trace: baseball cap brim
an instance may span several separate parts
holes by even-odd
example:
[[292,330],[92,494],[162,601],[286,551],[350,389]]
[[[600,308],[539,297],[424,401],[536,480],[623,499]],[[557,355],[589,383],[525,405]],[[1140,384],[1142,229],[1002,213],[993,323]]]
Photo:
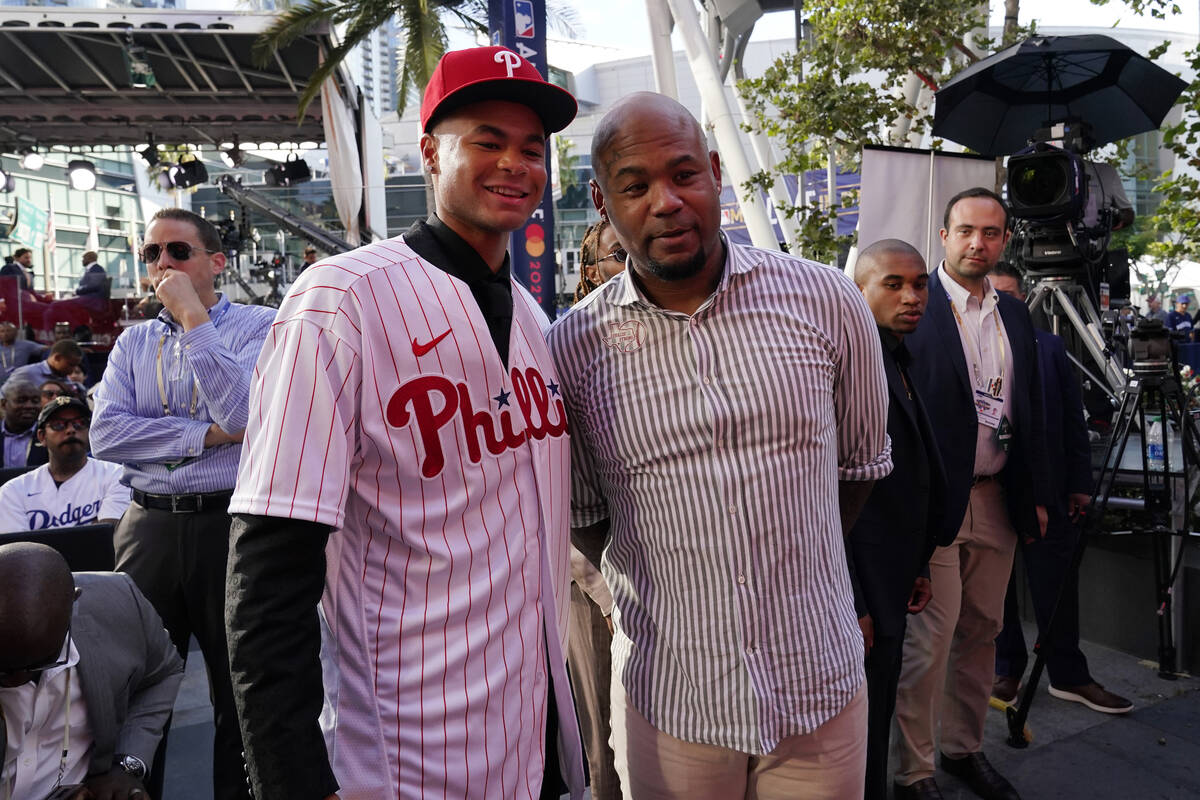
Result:
[[463,85],[441,100],[430,115],[424,127],[424,132],[429,132],[442,118],[463,107],[474,103],[492,100],[510,101],[527,106],[541,117],[546,135],[563,130],[575,118],[578,108],[575,98],[567,91],[551,83],[513,77],[496,79],[490,78]]

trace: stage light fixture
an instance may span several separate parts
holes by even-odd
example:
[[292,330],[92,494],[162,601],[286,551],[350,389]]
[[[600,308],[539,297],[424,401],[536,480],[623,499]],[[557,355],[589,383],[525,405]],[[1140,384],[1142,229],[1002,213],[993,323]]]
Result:
[[146,162],[149,167],[153,167],[160,163],[157,146],[154,140],[153,134],[147,134],[147,144],[135,150]]
[[306,162],[293,153],[287,161],[273,166],[265,172],[264,179],[267,185],[290,187],[311,180],[311,171]]
[[44,157],[33,148],[29,147],[21,150],[19,154],[22,168],[31,171],[39,171],[44,165]]
[[15,178],[12,174],[0,168],[0,193],[11,193],[15,188],[16,183]]
[[206,182],[208,178],[207,169],[201,161],[193,156],[190,160],[182,161],[169,167],[167,171],[168,180],[173,188],[184,189]]
[[132,37],[128,35],[123,53],[125,64],[128,72],[130,87],[135,88],[150,88],[156,84],[156,79],[144,47],[134,44]]
[[241,167],[244,163],[245,157],[240,147],[239,139],[235,134],[230,148],[222,148],[219,152],[222,160],[226,166],[232,169]]
[[80,159],[69,161],[67,171],[69,184],[72,189],[80,191],[89,191],[95,188],[97,181],[96,169],[92,162]]

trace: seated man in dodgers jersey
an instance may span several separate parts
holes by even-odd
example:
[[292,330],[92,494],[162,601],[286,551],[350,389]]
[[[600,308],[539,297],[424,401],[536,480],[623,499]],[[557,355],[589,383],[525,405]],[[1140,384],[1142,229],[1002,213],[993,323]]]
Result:
[[400,797],[556,797],[583,793],[581,749],[563,659],[569,596],[566,415],[543,336],[548,321],[527,292],[508,277],[508,233],[525,225],[545,191],[547,133],[563,129],[576,114],[576,101],[512,51],[490,46],[445,54],[427,88],[421,110],[423,159],[433,182],[437,212],[399,237],[318,262],[306,269],[285,299],[257,366],[233,511],[227,609],[232,671],[250,778],[256,798],[371,800]]

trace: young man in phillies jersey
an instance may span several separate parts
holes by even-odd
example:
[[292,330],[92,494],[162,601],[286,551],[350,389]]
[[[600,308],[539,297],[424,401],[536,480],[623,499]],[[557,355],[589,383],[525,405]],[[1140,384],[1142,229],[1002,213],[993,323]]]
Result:
[[258,800],[375,800],[440,797],[527,798],[582,794],[581,752],[563,659],[569,597],[567,420],[542,332],[549,324],[529,294],[509,277],[507,240],[534,211],[546,186],[546,137],[574,118],[576,102],[511,50],[489,47],[447,53],[427,87],[421,111],[423,160],[433,182],[436,212],[398,237],[326,259],[306,270],[284,301],[257,366],[233,512],[227,607],[231,663],[250,780]]

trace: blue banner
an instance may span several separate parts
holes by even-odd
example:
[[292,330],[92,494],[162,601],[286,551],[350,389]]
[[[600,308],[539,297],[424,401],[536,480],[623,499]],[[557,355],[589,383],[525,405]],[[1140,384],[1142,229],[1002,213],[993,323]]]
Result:
[[[556,317],[554,229],[554,216],[551,181],[547,179],[545,191],[541,202],[523,227],[512,233],[510,242],[511,266],[512,274],[525,286],[551,319]],[[547,76],[545,29],[545,0],[489,0],[489,26],[491,44],[512,49],[533,64],[543,76]],[[546,158],[548,176],[551,168],[551,152],[548,146]]]
[[[839,171],[836,176],[835,199],[837,219],[837,234],[843,236],[852,234],[857,226],[859,209],[857,205],[845,207],[841,206],[843,193],[858,191],[861,185],[860,173]],[[731,186],[727,185],[722,188],[721,198],[722,228],[731,241],[743,244],[750,244],[750,237],[736,196]],[[827,205],[827,174],[825,170],[813,170],[805,173],[804,198],[809,205],[816,205],[823,208]],[[799,189],[797,177],[793,175],[784,176],[785,188],[793,204],[800,205]],[[777,237],[782,241],[783,237],[776,219],[774,207],[768,203],[765,195],[760,193],[760,200],[765,203]]]

